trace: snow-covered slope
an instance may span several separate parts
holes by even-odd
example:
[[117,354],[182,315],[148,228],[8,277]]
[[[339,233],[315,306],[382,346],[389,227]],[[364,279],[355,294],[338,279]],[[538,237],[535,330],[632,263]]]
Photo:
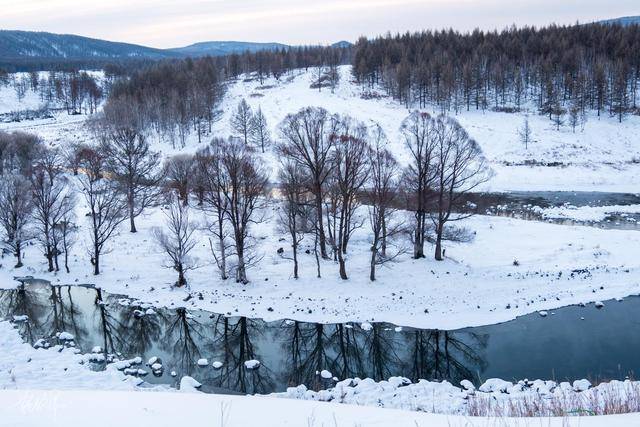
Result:
[[[568,190],[626,192],[640,192],[640,142],[637,138],[640,128],[640,117],[628,116],[622,124],[604,114],[599,118],[594,114],[589,115],[584,131],[577,129],[575,134],[568,125],[557,131],[551,120],[534,112],[528,113],[534,141],[527,149],[521,144],[518,133],[527,113],[516,114],[475,111],[463,111],[455,117],[479,143],[496,174],[494,178],[484,189],[496,191],[521,190]],[[383,127],[390,141],[390,148],[402,162],[408,162],[408,154],[399,130],[400,124],[410,111],[398,102],[386,97],[378,99],[362,99],[362,88],[353,82],[349,65],[340,68],[341,82],[333,94],[330,89],[314,90],[309,87],[313,78],[312,72],[297,71],[294,76],[284,76],[279,83],[272,78],[261,85],[257,80],[249,81],[239,80],[231,85],[222,106],[223,116],[215,128],[216,133],[224,135],[230,132],[228,123],[239,101],[244,98],[255,109],[261,107],[276,137],[277,125],[288,114],[307,106],[320,106],[332,113],[348,114],[370,125],[377,123]],[[558,163],[562,165],[553,167],[545,165]]]
[[[600,118],[591,112],[583,129],[577,129],[575,134],[567,124],[558,131],[550,120],[532,110],[528,113],[533,141],[526,149],[520,142],[518,132],[527,113],[508,113],[474,111],[458,113],[456,117],[472,136],[478,141],[496,176],[482,189],[493,191],[528,190],[634,192],[640,191],[640,143],[637,136],[640,132],[640,117],[629,115],[621,124],[604,113]],[[270,77],[261,84],[257,79],[244,76],[228,84],[228,91],[220,108],[222,115],[213,128],[213,136],[227,136],[232,132],[229,122],[240,100],[245,99],[254,109],[261,108],[266,117],[274,138],[278,138],[277,126],[285,116],[308,106],[322,107],[333,113],[348,114],[369,125],[380,124],[389,138],[390,148],[402,163],[407,163],[408,155],[399,128],[402,121],[411,111],[389,97],[362,99],[362,89],[352,79],[350,66],[341,66],[341,82],[333,93],[326,87],[320,91],[310,88],[314,71],[297,70],[291,75],[282,76],[279,82]],[[37,133],[47,140],[87,140],[89,136],[77,117],[69,118],[62,114],[55,120],[0,124],[0,129],[20,129]],[[0,88],[0,112],[39,106],[36,95],[29,92],[23,104],[17,103],[13,88]],[[185,147],[174,147],[168,141],[156,140],[155,148],[167,155],[179,152],[194,152],[206,142],[199,144],[195,135],[190,135]],[[277,160],[271,151],[264,155],[275,176]],[[74,125],[61,130],[70,120]]]

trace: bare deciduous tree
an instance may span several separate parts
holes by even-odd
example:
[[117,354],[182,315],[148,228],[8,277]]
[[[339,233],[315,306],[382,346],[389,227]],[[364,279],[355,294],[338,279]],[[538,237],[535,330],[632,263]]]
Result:
[[520,130],[519,131],[519,135],[521,143],[525,146],[525,149],[528,149],[528,145],[531,143],[532,139],[532,130],[529,122],[529,118],[528,115],[526,115],[523,124]]
[[298,248],[309,228],[309,211],[312,206],[312,201],[308,199],[308,188],[307,177],[303,168],[296,163],[289,160],[284,160],[281,165],[279,176],[283,200],[279,210],[279,219],[281,227],[288,233],[291,240],[293,268],[293,275],[295,279],[299,279],[298,256]]
[[260,147],[263,154],[265,151],[265,147],[270,144],[271,138],[266,118],[260,107],[252,118],[250,129],[250,139],[252,143]]
[[48,263],[48,271],[59,271],[58,256],[59,250],[56,229],[69,208],[70,200],[67,180],[63,173],[60,158],[54,150],[47,150],[46,154],[33,166],[30,178],[33,207],[33,217],[35,221],[35,237],[42,247]]
[[443,260],[442,249],[442,242],[446,224],[451,221],[457,221],[470,215],[457,215],[453,218],[451,213],[459,207],[465,195],[490,179],[491,173],[487,166],[479,146],[454,118],[439,116],[435,121],[435,144],[434,157],[437,173],[434,183],[434,190],[436,194],[437,206],[436,210],[432,215],[436,235],[435,254],[435,260]]
[[318,222],[317,230],[321,256],[327,259],[326,240],[323,222],[323,199],[324,185],[331,171],[331,158],[334,147],[334,139],[330,137],[332,133],[332,122],[326,110],[319,108],[307,107],[294,114],[289,114],[280,125],[280,133],[283,141],[278,147],[279,154],[293,161],[305,169],[310,178],[310,190],[315,197],[316,218]]
[[196,156],[199,162],[198,166],[203,179],[203,202],[202,207],[207,216],[207,222],[206,227],[213,235],[216,241],[215,245],[210,241],[211,251],[223,280],[228,278],[227,256],[232,247],[228,240],[230,233],[226,218],[227,206],[227,200],[224,196],[221,185],[224,181],[222,178],[223,170],[221,161],[222,159],[222,150],[226,145],[226,141],[220,138],[214,138],[210,145],[204,149],[199,151]]
[[196,242],[194,235],[196,228],[189,218],[188,206],[181,203],[175,196],[170,197],[170,206],[166,214],[166,224],[165,229],[155,228],[153,232],[157,242],[170,261],[170,264],[166,266],[176,271],[178,275],[178,279],[176,283],[176,287],[182,287],[187,285],[186,272],[197,267],[195,261],[189,254],[195,246]]
[[29,217],[33,207],[29,183],[27,179],[19,173],[14,173],[6,172],[0,179],[0,225],[4,233],[3,239],[4,247],[13,253],[17,260],[15,268],[19,268],[23,266],[22,259],[23,247],[31,238],[28,228]]
[[390,239],[401,231],[401,223],[392,223],[395,210],[394,205],[397,199],[399,166],[392,154],[385,146],[387,142],[386,137],[380,127],[376,127],[373,132],[373,151],[370,162],[369,220],[372,232],[370,271],[370,281],[376,281],[376,267],[393,260],[404,251],[400,248],[392,255],[388,255],[387,250]]
[[405,145],[409,150],[411,157],[405,175],[405,185],[410,195],[415,219],[413,238],[414,247],[413,254],[414,259],[424,258],[424,244],[426,236],[427,226],[428,205],[433,196],[431,186],[435,178],[434,155],[434,127],[433,120],[428,113],[415,111],[402,122],[401,131],[405,139]]
[[135,103],[127,97],[114,98],[106,105],[102,114],[95,122],[95,129],[101,142],[100,148],[103,152],[107,161],[108,172],[119,184],[119,188],[126,199],[131,233],[137,232],[135,219],[143,213],[145,209],[153,205],[157,202],[162,174],[160,168],[160,154],[152,151],[145,135],[141,116],[136,109]]
[[244,284],[248,283],[246,268],[253,264],[255,260],[250,252],[251,248],[249,232],[251,225],[262,221],[261,210],[265,208],[268,177],[260,162],[246,145],[239,143],[238,139],[230,138],[221,150],[221,169],[219,187],[226,204],[225,216],[231,225],[233,246],[237,258],[236,275],[236,281]]
[[193,156],[186,154],[178,154],[167,159],[164,164],[164,175],[168,181],[167,185],[172,189],[176,191],[178,196],[184,205],[188,205],[189,191],[191,186],[194,160]]
[[349,239],[354,230],[363,224],[354,218],[358,205],[357,193],[361,190],[368,177],[368,161],[371,154],[371,150],[367,140],[367,131],[365,125],[355,121],[349,117],[337,117],[338,125],[335,133],[330,136],[336,147],[333,160],[334,164],[333,170],[338,194],[338,215],[336,245],[340,276],[343,281],[347,279],[345,256]]
[[63,210],[64,212],[54,231],[54,236],[56,241],[60,245],[61,249],[64,254],[64,263],[66,272],[70,273],[69,262],[69,257],[70,251],[76,242],[76,240],[79,229],[75,222],[76,220],[74,209],[76,204],[76,200],[73,193],[68,193],[63,201]]
[[117,188],[117,183],[106,176],[107,166],[104,154],[95,149],[86,149],[80,162],[83,172],[78,175],[79,184],[89,209],[90,238],[91,244],[89,252],[94,269],[94,275],[100,275],[100,258],[105,252],[105,244],[118,232],[118,227],[127,217],[127,205]]
[[242,138],[245,144],[248,144],[252,130],[253,118],[253,114],[251,108],[243,98],[239,103],[236,110],[231,119],[230,123],[233,130],[236,134]]

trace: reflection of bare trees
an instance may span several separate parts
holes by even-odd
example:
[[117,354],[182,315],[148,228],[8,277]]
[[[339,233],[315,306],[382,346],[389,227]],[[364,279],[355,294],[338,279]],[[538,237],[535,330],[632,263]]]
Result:
[[124,346],[125,342],[121,335],[123,328],[122,323],[114,316],[119,313],[112,313],[109,309],[109,305],[104,302],[102,290],[100,288],[96,288],[95,306],[99,322],[98,321],[99,334],[101,338],[103,351],[107,353],[115,353],[120,351]]
[[[85,351],[91,350],[86,345],[100,344],[106,353],[122,353],[125,357],[144,356],[152,351],[165,357],[164,366],[173,366],[182,375],[193,375],[207,386],[245,393],[268,393],[301,384],[313,389],[330,388],[334,382],[319,375],[322,370],[327,370],[340,379],[359,377],[385,380],[392,376],[405,376],[414,381],[421,379],[458,381],[462,379],[475,379],[487,366],[482,357],[489,336],[466,331],[456,332],[408,329],[397,333],[390,324],[374,324],[367,330],[347,324],[327,325],[290,321],[270,323],[244,318],[229,318],[222,315],[194,317],[184,308],[173,310],[154,309],[155,314],[146,314],[138,305],[121,305],[102,291],[73,286],[32,287],[27,285],[0,293],[0,316],[28,316],[28,321],[15,322],[24,338],[32,342],[60,331],[68,331],[75,335],[77,344]],[[198,367],[196,361],[203,356],[222,363],[220,369]],[[257,369],[247,369],[244,362],[258,359],[262,365]]]
[[365,371],[364,350],[358,341],[358,331],[350,325],[338,324],[332,337],[337,352],[336,359],[338,368],[335,373],[340,378],[349,378],[363,375]]
[[41,332],[43,325],[41,319],[46,309],[46,302],[42,301],[42,294],[36,291],[29,290],[25,288],[23,283],[16,289],[2,292],[0,300],[0,309],[9,316],[28,316],[27,320],[22,322],[18,322],[19,333],[28,341],[33,344]]
[[191,374],[197,360],[201,357],[198,342],[202,342],[203,336],[200,323],[191,316],[184,307],[176,310],[174,321],[170,323],[165,335],[175,342],[171,353],[174,358],[174,363],[178,366],[180,370],[188,375]]
[[385,380],[398,373],[398,366],[400,363],[400,359],[397,354],[395,348],[394,332],[387,324],[373,324],[371,330],[366,333],[365,340],[364,350],[368,357],[368,376],[376,381]]
[[125,353],[132,355],[137,355],[146,353],[154,343],[158,342],[162,332],[165,320],[161,314],[145,315],[135,315],[135,311],[131,313],[127,311],[122,311],[123,316],[120,325],[122,329],[119,332],[126,344],[126,348],[122,349]]
[[51,286],[51,291],[49,299],[50,309],[49,317],[43,322],[49,326],[49,335],[64,331],[73,333],[76,339],[80,339],[86,332],[86,327],[77,321],[80,311],[76,306],[73,298],[70,286]]
[[408,335],[406,340],[410,350],[409,357],[405,364],[405,370],[412,380],[424,379],[433,380],[446,380],[458,382],[463,379],[471,379],[476,378],[478,373],[486,367],[486,363],[480,355],[480,350],[486,347],[488,336],[473,333],[440,331],[436,330],[414,330]]
[[[229,318],[220,316],[216,324],[220,329],[218,336],[214,343],[217,348],[221,347],[223,354],[223,366],[220,370],[218,376],[215,380],[216,386],[244,393],[267,393],[273,391],[275,384],[270,376],[271,372],[260,358],[253,341],[258,338],[259,332],[257,328],[257,323],[244,317],[239,318],[234,325]],[[247,369],[243,363],[250,360],[261,360],[261,366],[256,369]]]
[[294,363],[290,363],[291,370],[289,383],[305,384],[309,387],[313,388],[317,388],[321,385],[321,381],[317,374],[320,371],[325,370],[333,371],[336,367],[336,362],[335,353],[331,348],[331,335],[325,330],[333,327],[321,324],[306,324],[300,330],[299,337],[302,351],[299,359]]

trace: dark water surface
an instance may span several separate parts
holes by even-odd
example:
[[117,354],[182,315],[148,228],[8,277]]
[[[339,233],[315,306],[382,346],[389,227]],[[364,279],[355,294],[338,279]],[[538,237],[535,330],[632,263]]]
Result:
[[[358,376],[380,380],[403,375],[411,379],[448,380],[455,384],[466,378],[478,383],[488,378],[499,377],[507,380],[532,379],[620,379],[640,369],[640,297],[630,297],[621,302],[608,301],[603,308],[573,306],[551,311],[546,318],[535,313],[501,324],[450,331],[404,328],[385,323],[375,323],[369,328],[356,323],[336,324],[317,324],[285,320],[274,322],[215,314],[203,311],[152,308],[154,314],[144,314],[151,306],[87,286],[51,286],[45,283],[32,283],[13,290],[0,290],[0,318],[27,315],[29,320],[16,322],[23,337],[32,344],[44,337],[51,345],[59,343],[55,332],[67,331],[75,336],[74,344],[86,354],[98,345],[109,354],[125,358],[142,357],[146,382],[176,385],[182,375],[191,375],[203,384],[204,391],[234,393],[263,393],[283,391],[289,386],[303,384],[313,388],[331,387],[333,380],[321,378],[318,372],[327,370],[340,379]],[[163,369],[156,377],[144,363],[153,356],[161,358]],[[260,367],[254,370],[245,368],[244,361],[260,360]],[[201,367],[196,364],[199,358],[208,358],[209,366]],[[219,370],[210,366],[215,360],[223,363]],[[104,369],[104,364],[94,363],[94,369]]]
[[465,199],[477,207],[477,212],[482,214],[489,213],[493,215],[512,217],[527,220],[539,220],[566,225],[587,225],[607,229],[640,230],[640,215],[636,214],[621,215],[613,214],[601,221],[578,221],[567,219],[545,219],[533,207],[549,208],[562,206],[566,204],[577,207],[588,206],[592,207],[611,206],[619,205],[623,206],[640,204],[640,194],[624,193],[590,192],[558,191],[523,191],[519,192],[495,193],[470,193],[465,195]]

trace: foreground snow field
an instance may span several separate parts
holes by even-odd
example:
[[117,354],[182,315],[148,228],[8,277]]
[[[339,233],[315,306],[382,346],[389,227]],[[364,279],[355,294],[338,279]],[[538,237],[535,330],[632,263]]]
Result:
[[21,391],[0,391],[0,426],[21,427],[25,426],[74,427],[89,425],[93,427],[129,426],[144,427],[207,425],[226,427],[243,427],[252,426],[269,427],[298,426],[316,427],[325,426],[344,427],[369,426],[420,427],[487,427],[491,426],[546,427],[574,426],[592,427],[605,425],[609,427],[625,427],[640,424],[640,414],[617,415],[598,417],[525,419],[461,417],[326,403],[306,402],[260,397],[247,397],[194,394],[115,392],[39,391],[25,390]]

